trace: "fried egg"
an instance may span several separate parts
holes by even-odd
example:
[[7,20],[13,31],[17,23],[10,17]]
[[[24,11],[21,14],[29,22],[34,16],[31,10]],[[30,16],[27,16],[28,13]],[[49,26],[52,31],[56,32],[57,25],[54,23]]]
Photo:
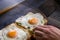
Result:
[[3,37],[4,40],[27,40],[28,36],[27,37],[27,32],[26,32],[23,30],[15,26],[17,25],[14,24],[9,25],[7,28],[2,29],[2,33]]
[[35,13],[35,14],[31,12],[30,11],[27,15],[20,17],[16,20],[16,23],[19,23],[17,24],[26,28],[33,29],[34,27],[35,26],[40,25],[44,25],[44,17],[39,13]]

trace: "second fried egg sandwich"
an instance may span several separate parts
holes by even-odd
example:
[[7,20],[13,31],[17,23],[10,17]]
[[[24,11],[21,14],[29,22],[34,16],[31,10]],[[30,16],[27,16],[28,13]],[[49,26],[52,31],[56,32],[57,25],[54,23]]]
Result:
[[9,25],[5,28],[1,30],[0,31],[0,40],[28,40],[30,36],[29,35],[28,31],[25,30],[21,28],[18,28],[15,23],[13,23]]

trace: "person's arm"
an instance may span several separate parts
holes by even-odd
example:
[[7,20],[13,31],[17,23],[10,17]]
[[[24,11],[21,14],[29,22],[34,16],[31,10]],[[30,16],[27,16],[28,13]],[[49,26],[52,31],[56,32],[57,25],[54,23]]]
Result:
[[36,29],[35,27],[34,33],[35,31],[35,36],[36,40],[60,40],[60,29],[57,28],[53,26],[48,25],[42,26],[39,25],[39,27],[38,25]]

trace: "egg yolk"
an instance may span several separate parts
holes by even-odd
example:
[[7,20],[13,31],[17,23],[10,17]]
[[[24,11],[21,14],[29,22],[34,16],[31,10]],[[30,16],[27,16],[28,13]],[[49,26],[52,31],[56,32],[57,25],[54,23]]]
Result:
[[37,24],[38,23],[38,19],[34,18],[31,19],[27,21],[31,24]]
[[15,38],[17,34],[18,33],[14,30],[13,30],[9,32],[8,32],[7,36],[11,38]]

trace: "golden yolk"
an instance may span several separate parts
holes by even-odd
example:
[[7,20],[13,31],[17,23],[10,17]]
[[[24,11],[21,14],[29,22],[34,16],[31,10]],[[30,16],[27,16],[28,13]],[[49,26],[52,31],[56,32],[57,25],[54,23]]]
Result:
[[35,18],[33,18],[27,21],[31,24],[37,24],[38,22],[39,21]]
[[9,32],[8,32],[7,36],[11,38],[15,38],[17,34],[18,33],[14,30],[13,30]]

